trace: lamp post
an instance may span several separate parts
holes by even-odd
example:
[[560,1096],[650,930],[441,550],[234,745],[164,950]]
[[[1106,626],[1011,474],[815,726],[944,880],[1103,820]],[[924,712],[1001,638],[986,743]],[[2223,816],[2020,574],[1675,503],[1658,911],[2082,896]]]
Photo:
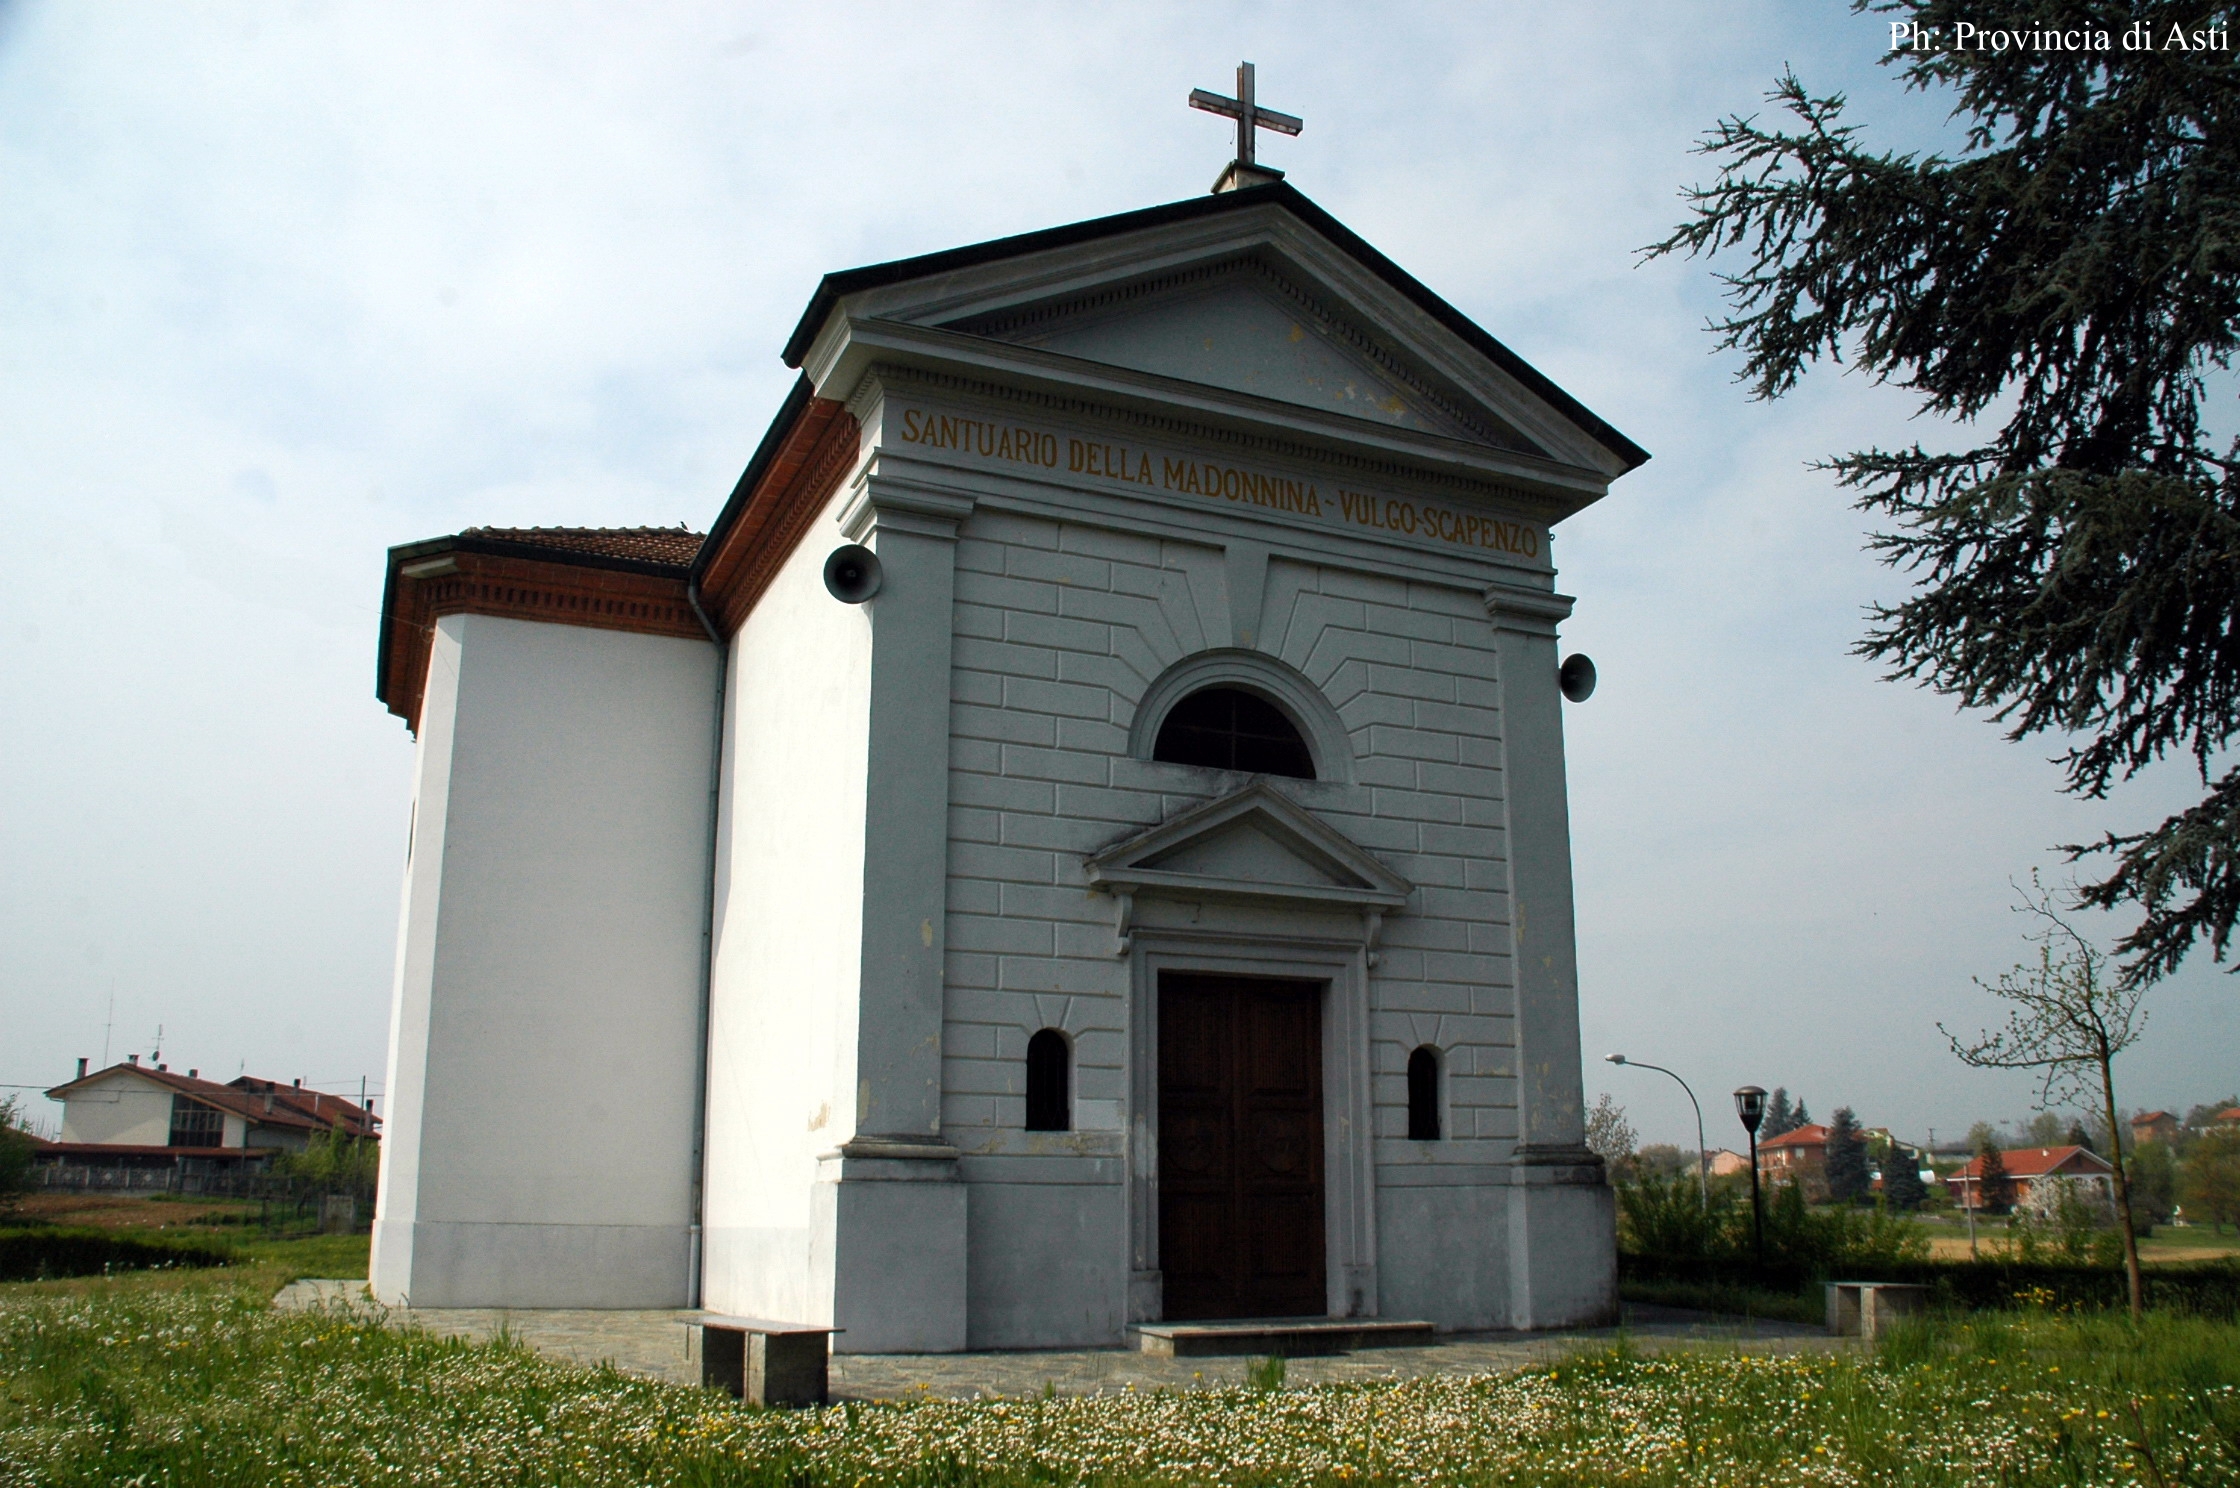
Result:
[[1708,1211],[1707,1155],[1700,1104],[1683,1078],[1669,1069],[1639,1061],[1631,1061],[1625,1054],[1611,1054],[1606,1056],[1606,1061],[1615,1065],[1643,1068],[1666,1074],[1680,1084],[1695,1110],[1698,1138],[1699,1196],[1703,1208]]
[[1753,1218],[1754,1253],[1758,1266],[1763,1266],[1763,1229],[1758,1164],[1757,1135],[1765,1112],[1766,1092],[1762,1087],[1749,1085],[1736,1089],[1734,1096],[1738,1116],[1749,1135]]

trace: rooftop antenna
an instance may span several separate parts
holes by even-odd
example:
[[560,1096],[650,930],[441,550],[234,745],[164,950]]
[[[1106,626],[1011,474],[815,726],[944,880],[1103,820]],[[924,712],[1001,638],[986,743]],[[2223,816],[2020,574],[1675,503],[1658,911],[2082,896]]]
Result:
[[107,1068],[110,1061],[111,1036],[113,1029],[114,1002],[115,998],[113,981],[108,1000],[108,1010],[104,1028],[104,1037],[102,1061],[102,1067]]
[[159,1022],[155,1035],[155,1047],[150,1056],[150,1064],[161,1065],[161,1045],[163,1040],[164,1028]]

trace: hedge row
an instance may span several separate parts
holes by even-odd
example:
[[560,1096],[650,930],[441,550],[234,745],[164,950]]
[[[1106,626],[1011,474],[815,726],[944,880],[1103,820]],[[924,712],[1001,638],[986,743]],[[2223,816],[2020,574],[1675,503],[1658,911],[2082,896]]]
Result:
[[[2123,1269],[2056,1263],[2024,1263],[1998,1259],[1898,1262],[1862,1267],[1839,1276],[1821,1277],[1802,1265],[1769,1258],[1763,1265],[1743,1260],[1623,1254],[1619,1272],[1625,1280],[1728,1286],[1809,1295],[1825,1280],[1910,1282],[1933,1287],[1938,1302],[1972,1310],[2033,1304],[2060,1308],[2124,1306],[2129,1298]],[[2143,1279],[2147,1305],[2158,1309],[2222,1317],[2240,1316],[2240,1265],[2219,1262],[2145,1268]]]
[[100,1230],[35,1227],[0,1231],[0,1281],[38,1280],[103,1274],[112,1271],[184,1267],[224,1266],[233,1260],[231,1252],[204,1244],[178,1243],[121,1236]]

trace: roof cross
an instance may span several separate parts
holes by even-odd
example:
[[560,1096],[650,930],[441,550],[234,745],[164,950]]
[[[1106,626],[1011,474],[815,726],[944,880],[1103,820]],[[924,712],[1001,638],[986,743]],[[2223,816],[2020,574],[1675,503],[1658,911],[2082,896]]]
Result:
[[1254,64],[1242,61],[1237,70],[1237,97],[1231,98],[1194,88],[1187,99],[1191,107],[1236,119],[1237,129],[1236,166],[1254,168],[1256,130],[1264,127],[1293,137],[1301,133],[1304,121],[1294,116],[1258,106],[1256,102]]

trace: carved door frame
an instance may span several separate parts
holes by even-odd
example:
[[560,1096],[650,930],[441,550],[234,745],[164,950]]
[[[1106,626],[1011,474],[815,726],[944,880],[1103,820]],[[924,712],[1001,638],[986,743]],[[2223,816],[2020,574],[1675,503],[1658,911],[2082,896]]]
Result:
[[1201,928],[1137,928],[1131,947],[1129,1030],[1130,1124],[1126,1151],[1129,1266],[1129,1322],[1159,1321],[1163,1312],[1163,1278],[1159,1268],[1158,1149],[1159,1124],[1158,985],[1161,972],[1285,979],[1319,984],[1322,1056],[1326,1294],[1330,1316],[1378,1316],[1372,1112],[1366,949],[1359,931],[1336,916],[1339,934],[1274,936]]

